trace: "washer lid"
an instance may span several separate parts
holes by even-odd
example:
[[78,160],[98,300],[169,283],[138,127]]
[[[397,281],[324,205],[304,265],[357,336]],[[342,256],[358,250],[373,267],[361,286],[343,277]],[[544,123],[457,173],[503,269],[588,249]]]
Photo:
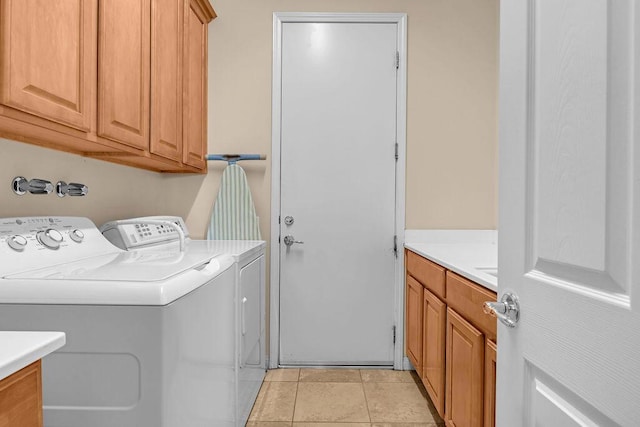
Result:
[[28,279],[99,281],[136,282],[153,282],[162,281],[190,270],[202,268],[218,254],[197,252],[161,251],[156,252],[146,251],[129,251],[100,255],[71,262],[5,276],[5,280]]

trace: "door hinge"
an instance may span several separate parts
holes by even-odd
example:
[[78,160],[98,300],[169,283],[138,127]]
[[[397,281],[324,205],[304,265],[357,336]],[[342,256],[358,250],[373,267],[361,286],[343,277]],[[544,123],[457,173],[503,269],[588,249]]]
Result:
[[394,235],[393,249],[395,257],[397,258],[398,256],[398,250],[397,239],[397,235]]
[[396,51],[396,69],[399,69],[400,61],[400,56],[399,51]]
[[279,214],[278,220],[278,224],[281,224],[281,217]]
[[396,327],[395,324],[392,328],[393,332],[393,344],[397,343],[396,342]]
[[396,141],[395,146],[395,160],[398,161],[399,157],[399,145]]

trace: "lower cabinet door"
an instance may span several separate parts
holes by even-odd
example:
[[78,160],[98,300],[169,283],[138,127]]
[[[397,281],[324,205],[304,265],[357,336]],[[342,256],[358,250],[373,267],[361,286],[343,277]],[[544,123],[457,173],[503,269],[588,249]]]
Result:
[[411,362],[420,376],[422,376],[422,356],[423,334],[423,286],[412,277],[407,274],[406,279],[407,286],[406,289],[406,353]]
[[30,365],[0,381],[0,427],[39,427],[43,426],[42,401],[41,364],[40,359]]
[[423,356],[422,360],[423,370],[421,379],[434,405],[440,416],[444,417],[445,407],[445,350],[447,306],[435,294],[424,288],[423,311]]
[[497,344],[490,340],[486,340],[485,351],[485,381],[484,404],[484,427],[495,427],[496,389],[496,378]]
[[483,416],[484,404],[483,400],[484,386],[484,335],[452,309],[448,307],[447,312],[446,355],[446,386],[445,409],[445,422],[448,427],[482,427],[484,422]]

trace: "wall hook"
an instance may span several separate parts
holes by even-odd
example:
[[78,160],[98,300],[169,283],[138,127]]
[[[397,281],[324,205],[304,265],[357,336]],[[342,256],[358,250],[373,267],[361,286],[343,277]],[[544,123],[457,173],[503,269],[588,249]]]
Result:
[[88,191],[88,187],[86,185],[79,183],[70,183],[68,184],[63,181],[58,181],[56,185],[56,192],[59,197],[63,197],[68,194],[70,196],[83,196],[87,195]]
[[23,195],[27,192],[34,194],[50,194],[53,190],[53,185],[50,181],[39,179],[33,178],[35,179],[28,180],[21,176],[17,176],[12,181],[12,189],[16,195]]

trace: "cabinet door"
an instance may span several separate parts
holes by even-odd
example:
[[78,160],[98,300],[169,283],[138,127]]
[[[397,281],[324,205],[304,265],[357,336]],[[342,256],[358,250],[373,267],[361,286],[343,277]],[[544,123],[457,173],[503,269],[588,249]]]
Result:
[[406,351],[408,357],[418,373],[422,376],[422,356],[423,334],[423,286],[412,277],[407,274],[406,279]]
[[185,74],[184,89],[184,104],[183,163],[202,169],[207,166],[204,158],[207,148],[207,35],[207,26],[209,21],[199,2],[195,0],[187,0],[185,15],[185,25],[184,70]]
[[96,24],[97,0],[2,0],[0,4],[1,51],[0,56],[1,67],[0,102],[5,105],[83,131],[89,131],[95,109],[95,76],[97,48],[97,29]]
[[483,426],[484,352],[484,335],[449,307],[447,313],[446,379],[445,422],[448,427],[479,427]]
[[182,109],[183,97],[183,75],[182,71],[183,57],[184,0],[151,0],[151,111],[150,152],[177,161],[181,161],[183,132],[182,127],[183,113]]
[[496,378],[497,344],[490,340],[486,340],[485,353],[485,374],[484,413],[484,427],[495,427],[496,399]]
[[149,149],[149,106],[150,58],[150,0],[109,0],[100,2],[99,25],[98,98],[98,136],[110,139],[144,150]]
[[446,304],[428,290],[424,288],[423,309],[423,353],[422,362],[423,370],[421,378],[430,397],[435,407],[440,415],[444,417],[445,387],[445,349],[446,327]]
[[41,365],[40,359],[30,365],[0,381],[0,427],[39,427],[43,426],[42,404]]

